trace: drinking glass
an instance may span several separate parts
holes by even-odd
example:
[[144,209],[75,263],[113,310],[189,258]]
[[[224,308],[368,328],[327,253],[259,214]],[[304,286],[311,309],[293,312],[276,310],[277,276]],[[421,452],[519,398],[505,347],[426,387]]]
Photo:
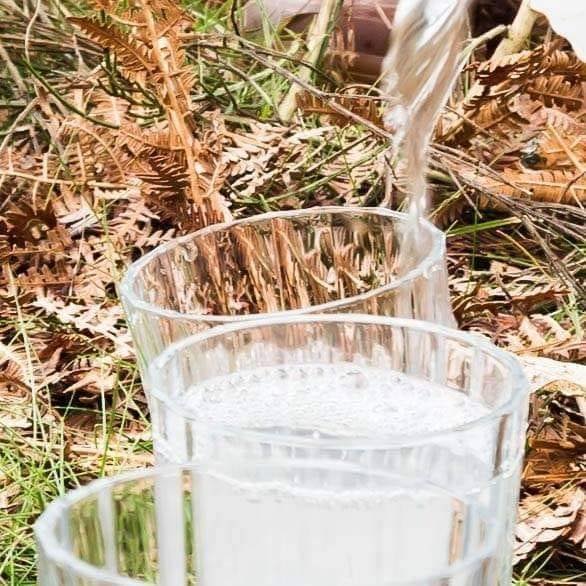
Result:
[[[415,320],[350,314],[338,315],[274,316],[262,320],[219,326],[173,344],[152,362],[149,373],[155,448],[159,462],[228,462],[285,460],[302,465],[306,460],[349,464],[396,479],[397,494],[408,494],[413,483],[444,492],[473,510],[477,518],[491,523],[482,529],[495,538],[482,573],[453,584],[509,584],[514,524],[527,414],[527,383],[517,359],[478,336]],[[377,531],[394,535],[398,526],[409,541],[409,528],[418,518],[420,505],[426,510],[426,526],[435,545],[410,541],[412,549],[403,559],[426,572],[425,558],[439,559],[454,536],[442,532],[442,518],[452,509],[422,501],[389,508]],[[407,576],[389,561],[381,559],[376,582],[385,583],[393,576]],[[271,513],[267,508],[254,522],[271,533]],[[345,553],[332,547],[332,554],[342,560]],[[368,496],[357,508],[372,506]],[[464,539],[468,528],[464,522],[459,539]],[[343,583],[343,569],[333,583]]]
[[147,364],[171,343],[213,326],[257,318],[274,311],[288,316],[306,313],[363,313],[414,318],[453,325],[447,281],[444,235],[426,220],[419,221],[417,249],[399,254],[404,231],[415,229],[406,214],[379,208],[323,207],[309,209],[269,213],[228,223],[213,225],[160,246],[134,263],[129,269],[120,286],[121,297],[134,339],[143,381],[149,391]]
[[[475,505],[435,486],[348,463],[328,461],[275,459],[191,466],[176,466],[130,472],[114,478],[97,480],[50,504],[34,526],[39,555],[39,586],[138,586],[146,584],[216,586],[491,586],[492,553],[498,536],[494,521]],[[176,521],[176,525],[161,524],[170,513]]]

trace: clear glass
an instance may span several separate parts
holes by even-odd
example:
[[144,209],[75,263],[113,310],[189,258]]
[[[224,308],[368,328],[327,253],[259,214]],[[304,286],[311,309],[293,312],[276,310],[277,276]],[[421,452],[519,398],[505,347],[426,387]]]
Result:
[[[435,487],[348,463],[286,459],[216,464],[212,467],[192,466],[142,470],[91,483],[50,504],[34,526],[39,555],[39,586],[94,586],[158,584],[168,586],[195,584],[202,586],[492,586],[493,552],[498,535],[494,519],[482,516],[479,507]],[[289,494],[290,485],[295,484],[296,494]]]
[[277,312],[288,315],[307,313],[363,313],[414,318],[452,325],[453,321],[448,292],[444,234],[424,219],[420,222],[418,249],[400,258],[410,257],[410,267],[398,267],[401,238],[408,225],[408,215],[380,208],[323,207],[310,209],[270,213],[225,224],[212,225],[195,233],[166,243],[134,263],[129,269],[120,286],[121,295],[135,343],[143,380],[148,389],[147,364],[171,343],[213,326],[257,318],[262,314]]
[[[510,583],[512,543],[527,411],[527,383],[516,359],[477,336],[414,320],[348,314],[277,317],[217,327],[172,345],[150,367],[152,413],[158,461],[231,463],[255,460],[269,462],[286,460],[298,466],[314,461],[349,465],[394,479],[397,495],[411,495],[413,485],[440,492],[467,506],[482,523],[487,536],[493,535],[490,552],[484,557],[482,573],[459,575],[457,580],[437,583],[478,586]],[[398,527],[405,541],[400,560],[410,560],[406,566],[384,559],[359,578],[381,584],[392,583],[395,578],[418,581],[429,569],[426,561],[440,559],[453,539],[466,541],[469,528],[461,524],[457,537],[445,532],[444,516],[453,512],[447,501],[419,499],[390,508],[378,528],[359,525],[362,513],[356,512],[349,531],[364,531],[364,539],[374,539],[368,531],[394,534]],[[316,514],[315,526],[322,522],[324,535],[331,531],[334,542],[327,554],[343,563],[346,552],[335,544],[344,542],[335,523]],[[267,504],[252,521],[268,535],[275,531],[271,509]],[[411,540],[410,532],[417,523],[422,509],[429,541]],[[306,530],[291,515],[291,541],[296,542]],[[217,491],[217,502],[209,501],[211,508],[231,510],[228,498]],[[344,568],[331,569],[332,584],[341,584],[349,577]],[[356,508],[368,510],[379,497],[366,495]],[[289,492],[297,491],[293,482]]]

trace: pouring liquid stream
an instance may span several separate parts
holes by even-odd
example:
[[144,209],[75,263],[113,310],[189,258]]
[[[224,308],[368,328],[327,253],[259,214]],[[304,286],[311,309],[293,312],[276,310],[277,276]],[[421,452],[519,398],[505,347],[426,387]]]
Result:
[[392,160],[404,159],[407,184],[407,204],[410,221],[406,233],[402,235],[398,265],[403,274],[413,268],[418,238],[419,220],[426,216],[429,207],[426,177],[428,152],[436,120],[449,95],[458,73],[459,56],[467,30],[467,12],[468,0],[401,0],[398,5],[392,30],[390,47],[383,64],[383,92],[393,100],[385,115],[385,125],[395,135],[391,147]]

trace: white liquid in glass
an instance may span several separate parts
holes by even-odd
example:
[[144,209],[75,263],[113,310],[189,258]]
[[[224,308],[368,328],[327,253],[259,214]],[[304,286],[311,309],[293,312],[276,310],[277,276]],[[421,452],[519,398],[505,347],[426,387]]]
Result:
[[[415,436],[459,426],[487,414],[486,408],[460,392],[390,370],[345,363],[257,368],[209,380],[184,394],[182,408],[195,416],[190,442],[202,456],[239,462],[247,455],[268,463],[266,471],[226,466],[216,475],[199,482],[194,498],[197,562],[202,586],[362,586],[390,584],[451,585],[472,586],[501,583],[494,576],[506,574],[506,560],[499,559],[497,543],[504,530],[502,483],[515,482],[514,474],[491,480],[490,435],[481,430],[467,435],[465,441],[449,435],[432,445],[409,449],[323,449],[316,444],[292,447],[287,438],[314,439],[398,436]],[[212,439],[198,431],[198,421],[271,432],[276,441]],[[453,574],[450,582],[435,581],[430,577],[447,573]],[[336,464],[331,469],[316,467],[316,461]],[[181,451],[185,446],[167,445],[166,450]]]
[[[460,579],[452,584],[473,585],[464,578],[477,571],[480,564],[494,555],[493,549],[484,542],[484,534],[491,531],[488,520],[450,495],[425,486],[416,487],[397,481],[393,488],[368,489],[368,481],[364,480],[365,487],[323,488],[309,489],[296,485],[294,477],[289,481],[235,481],[232,477],[207,477],[200,485],[194,505],[194,515],[198,522],[196,547],[202,586],[251,586],[377,586],[417,582],[442,573],[453,559],[467,549],[473,556],[483,547],[482,560],[462,572]],[[299,474],[298,484],[309,483],[311,474],[315,483],[326,483],[335,472],[314,470]]]

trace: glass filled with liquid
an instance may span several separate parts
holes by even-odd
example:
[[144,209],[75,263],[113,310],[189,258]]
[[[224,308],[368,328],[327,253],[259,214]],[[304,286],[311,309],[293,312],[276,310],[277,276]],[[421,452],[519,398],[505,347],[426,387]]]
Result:
[[[210,584],[346,584],[354,586],[396,584],[492,586],[510,581],[510,560],[528,400],[526,382],[516,360],[479,337],[423,322],[364,315],[312,315],[274,318],[214,328],[173,345],[152,363],[150,373],[157,460],[177,464],[199,461],[219,473],[201,485],[202,527],[215,528],[217,538],[203,542],[200,551]],[[173,532],[180,520],[168,514],[158,529]]]
[[406,585],[429,586],[497,584],[493,579],[498,548],[496,522],[475,504],[430,483],[415,482],[360,465],[322,460],[289,461],[273,459],[166,467],[131,472],[113,478],[97,480],[50,504],[35,526],[39,558],[39,586],[141,586],[154,583],[163,586],[197,585],[202,586],[361,586]]

